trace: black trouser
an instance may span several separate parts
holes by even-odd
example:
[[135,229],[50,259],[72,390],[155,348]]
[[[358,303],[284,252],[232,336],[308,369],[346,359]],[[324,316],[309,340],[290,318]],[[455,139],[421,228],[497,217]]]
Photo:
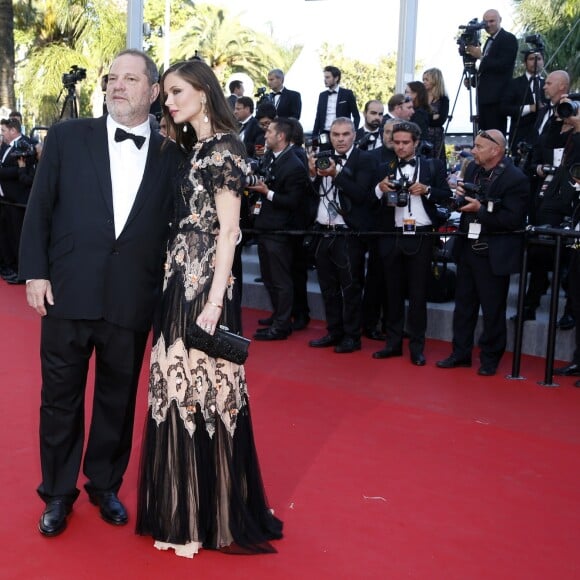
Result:
[[118,491],[130,457],[137,387],[148,333],[128,330],[102,320],[68,320],[44,316],[41,325],[41,350],[42,384],[40,418],[40,449],[43,480],[37,491],[45,501],[55,497],[65,497],[72,503],[80,493],[76,487],[82,456],[85,431],[84,405],[87,375],[90,357],[95,353],[95,381],[90,430],[84,459],[83,470],[89,481],[86,487],[91,492]]
[[366,238],[367,257],[362,304],[362,326],[364,331],[385,330],[385,323],[387,311],[387,293],[384,280],[382,259],[378,251],[376,239],[372,239]]
[[489,104],[479,104],[478,119],[478,126],[480,130],[486,130],[495,129],[501,131],[503,135],[506,135],[507,123],[507,118],[501,111],[500,103],[493,103]]
[[364,243],[359,237],[352,235],[343,235],[330,232],[321,236],[316,248],[315,257],[319,283],[324,304],[328,333],[334,336],[344,336],[358,340],[361,334],[361,320],[362,292],[364,277],[364,261],[365,247]]
[[271,300],[273,310],[272,319],[273,317],[272,329],[286,331],[290,330],[293,299],[292,256],[293,255],[291,237],[287,235],[261,233],[258,239],[258,253],[260,264],[261,277]]
[[308,276],[308,252],[304,247],[304,236],[291,236],[292,254],[291,276],[293,281],[293,296],[292,317],[295,319],[308,319],[310,312],[308,302],[307,282]]
[[483,330],[479,339],[481,365],[491,365],[496,367],[505,351],[507,339],[506,318],[506,307],[510,276],[500,276],[493,274],[488,255],[477,253],[471,248],[471,240],[468,240],[461,249],[457,262],[457,277],[454,314],[453,319],[453,353],[460,359],[471,358],[474,341],[474,334],[481,305],[483,320]]
[[405,253],[403,247],[398,244],[383,258],[383,268],[388,296],[387,337],[387,346],[396,350],[401,349],[405,322],[405,299],[408,295],[409,305],[407,317],[407,330],[409,334],[409,350],[414,355],[422,354],[424,349],[427,320],[427,292],[433,254],[433,236],[422,236],[417,241],[416,251],[412,253]]
[[575,333],[575,339],[576,341],[573,362],[580,365],[580,249],[572,249],[570,260],[568,285],[568,293],[570,305],[572,313],[576,320]]

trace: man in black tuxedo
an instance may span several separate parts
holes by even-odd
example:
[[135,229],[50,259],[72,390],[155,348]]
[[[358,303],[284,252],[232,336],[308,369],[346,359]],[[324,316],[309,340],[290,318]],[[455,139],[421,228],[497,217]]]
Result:
[[271,90],[270,99],[276,109],[278,117],[300,119],[301,111],[302,107],[301,96],[299,92],[287,89],[284,85],[284,72],[280,69],[273,69],[268,73],[267,80],[268,85]]
[[248,157],[255,157],[255,146],[258,140],[263,136],[263,132],[256,119],[253,115],[254,111],[254,101],[249,97],[238,97],[234,107],[234,115],[240,124],[239,131],[240,138],[244,143]]
[[[25,209],[22,205],[27,203],[30,190],[30,182],[21,179],[22,171],[19,166],[19,159],[24,159],[25,165],[25,173],[33,173],[35,161],[35,151],[29,140],[22,134],[21,124],[18,117],[14,116],[0,121],[0,128],[5,146],[0,154],[0,186],[2,193],[2,198],[11,203],[2,205],[0,209],[0,254],[2,258],[2,270],[0,274],[4,280],[11,284],[21,283],[18,276],[18,261],[19,245]],[[23,153],[24,157],[18,157],[19,152]]]
[[[458,210],[462,213],[459,230],[467,237],[458,237],[454,249],[454,258],[457,265],[457,277],[453,329],[452,354],[447,358],[436,363],[439,368],[471,367],[471,363],[475,329],[480,307],[483,315],[483,330],[479,340],[481,365],[477,373],[482,376],[491,376],[495,374],[506,347],[506,307],[510,276],[520,270],[524,236],[512,232],[523,229],[529,193],[529,180],[505,155],[506,140],[498,130],[479,131],[473,149],[474,160],[467,167],[463,182],[458,183],[457,192],[464,202]],[[463,183],[469,182],[481,188],[481,192],[476,196],[467,194]]]
[[228,87],[230,94],[227,98],[227,100],[233,110],[235,108],[235,104],[238,98],[244,96],[244,86],[242,80],[233,80],[229,83]]
[[544,94],[544,79],[540,76],[544,66],[543,54],[535,50],[528,50],[523,53],[526,70],[524,74],[511,80],[509,85],[502,98],[502,111],[510,117],[510,150],[513,156],[518,155],[518,145],[522,142],[533,145],[537,137],[535,126],[539,113],[544,109],[547,103]]
[[172,204],[172,181],[177,170],[178,155],[171,142],[162,149],[163,138],[149,126],[149,107],[159,94],[158,71],[150,57],[136,50],[125,50],[115,58],[110,68],[107,89],[108,115],[97,119],[74,119],[54,125],[48,133],[27,208],[21,244],[20,275],[26,282],[27,303],[41,315],[41,355],[42,381],[40,423],[40,441],[42,480],[37,492],[47,504],[39,522],[39,532],[48,537],[62,532],[79,492],[76,485],[83,454],[84,430],[84,399],[89,360],[95,354],[95,381],[92,417],[83,466],[90,501],[99,507],[102,519],[117,526],[128,522],[127,512],[117,496],[129,460],[137,385],[153,312],[160,295],[165,243]]
[[382,135],[381,126],[383,122],[384,110],[384,106],[380,100],[369,100],[365,105],[363,113],[364,121],[364,125],[357,130],[356,135],[356,143],[358,148],[366,151],[370,151],[381,148],[382,144]]
[[507,126],[507,117],[501,107],[502,95],[512,78],[518,49],[518,42],[514,35],[501,28],[501,17],[496,10],[487,10],[484,14],[485,29],[489,36],[483,48],[479,46],[466,46],[465,51],[468,55],[480,60],[476,81],[476,91],[479,128],[483,130],[496,129],[505,134]]
[[286,339],[291,333],[291,320],[294,290],[294,283],[292,275],[293,253],[293,243],[290,235],[271,233],[277,230],[291,230],[296,228],[305,193],[312,188],[305,165],[296,154],[291,139],[295,128],[287,118],[277,117],[266,129],[266,145],[268,149],[264,181],[248,188],[260,194],[254,228],[261,231],[258,237],[258,251],[262,278],[270,297],[273,309],[271,324],[268,328],[259,331],[253,336],[257,340],[269,341]]
[[317,165],[313,154],[309,155],[310,176],[314,179],[314,186],[319,195],[319,202],[316,207],[315,228],[322,233],[316,241],[315,259],[320,287],[326,313],[327,335],[309,342],[310,347],[325,347],[334,346],[337,353],[350,353],[361,348],[361,311],[366,243],[358,236],[349,233],[368,231],[371,223],[372,187],[376,163],[371,153],[354,148],[355,130],[353,122],[345,117],[336,118],[330,128],[330,137],[334,155],[323,166]]
[[323,132],[329,133],[331,125],[336,118],[347,118],[352,119],[356,131],[360,122],[360,115],[354,94],[351,90],[340,87],[341,71],[337,67],[331,66],[327,66],[323,69],[324,75],[324,84],[328,88],[319,95],[316,115],[313,130],[313,135],[318,135]]
[[[381,256],[388,303],[385,348],[373,354],[373,358],[380,359],[402,356],[402,346],[405,321],[405,298],[409,299],[407,322],[411,363],[420,366],[425,366],[424,348],[427,323],[427,292],[433,252],[433,236],[421,234],[433,232],[439,221],[437,204],[446,202],[451,196],[451,191],[447,183],[445,167],[442,161],[417,155],[416,151],[421,139],[421,128],[413,122],[401,122],[393,127],[393,141],[396,158],[393,162],[379,166],[375,194],[380,203],[387,206],[384,214],[385,230],[397,234],[379,238],[378,251]],[[406,180],[407,184],[402,188],[395,188],[395,180]]]

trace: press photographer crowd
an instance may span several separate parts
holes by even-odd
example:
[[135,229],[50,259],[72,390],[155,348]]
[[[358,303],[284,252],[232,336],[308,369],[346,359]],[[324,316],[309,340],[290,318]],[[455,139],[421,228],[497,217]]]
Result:
[[[371,357],[383,359],[403,356],[405,338],[411,365],[426,366],[425,344],[428,308],[436,282],[432,269],[445,241],[446,262],[452,263],[445,281],[447,293],[443,299],[454,300],[453,337],[449,357],[434,363],[439,368],[471,367],[480,309],[484,326],[478,340],[478,375],[494,376],[507,346],[507,306],[510,278],[521,271],[523,250],[538,228],[580,231],[580,94],[571,92],[571,80],[566,70],[545,70],[549,55],[538,34],[526,35],[522,51],[515,36],[501,27],[500,13],[488,9],[480,22],[476,19],[459,28],[458,51],[464,66],[462,84],[469,91],[473,134],[468,143],[446,152],[446,127],[453,112],[440,68],[430,68],[385,103],[375,98],[367,101],[361,113],[353,91],[343,87],[341,71],[330,64],[322,70],[325,89],[319,94],[312,134],[305,135],[301,122],[302,96],[284,85],[284,71],[274,68],[267,75],[268,88],[260,87],[253,99],[245,94],[242,80],[229,83],[229,98],[247,154],[246,192],[242,202],[242,242],[237,246],[233,275],[242,281],[243,247],[257,245],[261,279],[271,300],[272,314],[261,320],[252,338],[258,341],[281,341],[310,324],[307,285],[308,271],[315,269],[325,310],[326,334],[307,343],[313,348],[331,348],[340,355],[360,350],[362,337],[384,343]],[[23,283],[18,276],[18,245],[26,204],[41,146],[22,132],[22,118],[14,111],[3,121],[0,151],[0,261],[2,278],[11,285]],[[576,331],[576,350],[572,361],[554,373],[580,377],[580,233],[579,238],[567,237],[560,263],[565,303],[557,328]],[[547,293],[554,264],[554,243],[536,244],[531,242],[528,249],[528,275],[522,321],[535,320],[542,297]],[[523,60],[524,74],[514,77],[517,58]],[[169,139],[165,125],[152,124]],[[444,236],[451,225],[457,235]]]

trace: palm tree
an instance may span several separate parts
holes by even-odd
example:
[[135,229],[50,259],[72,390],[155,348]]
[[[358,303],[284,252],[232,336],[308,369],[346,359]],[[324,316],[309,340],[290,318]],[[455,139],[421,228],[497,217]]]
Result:
[[10,109],[15,107],[14,77],[15,67],[14,38],[14,31],[13,27],[14,19],[12,0],[0,0],[0,106],[8,106]]
[[182,28],[177,35],[177,47],[174,55],[179,59],[190,58],[197,54],[203,58],[212,68],[222,84],[232,72],[245,72],[254,79],[265,80],[268,70],[275,67],[282,67],[285,63],[283,53],[269,37],[255,32],[243,26],[237,18],[232,17],[224,9],[206,5],[196,4],[195,19]]
[[[80,109],[83,114],[90,114],[90,102],[93,95],[101,95],[100,78],[115,53],[125,46],[125,16],[115,0],[45,0],[42,11],[34,14],[26,33],[30,47],[19,67],[22,79],[20,87],[26,103],[35,103],[37,122],[48,124],[58,118],[66,92],[63,85],[63,75],[68,73],[74,65],[86,70],[86,81],[79,80],[80,85],[75,87],[75,94],[80,91]],[[82,91],[83,86],[89,90]]]

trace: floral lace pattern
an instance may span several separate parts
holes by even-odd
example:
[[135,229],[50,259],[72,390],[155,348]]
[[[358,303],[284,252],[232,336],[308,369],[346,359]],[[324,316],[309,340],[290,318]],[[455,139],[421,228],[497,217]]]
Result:
[[[238,411],[244,403],[246,385],[244,368],[228,361],[210,358],[201,351],[185,349],[184,338],[187,325],[194,321],[206,302],[215,267],[216,245],[219,228],[215,197],[219,195],[240,195],[243,188],[243,179],[248,170],[243,155],[243,147],[235,135],[219,134],[211,138],[197,143],[188,162],[183,168],[175,204],[175,217],[168,245],[163,291],[163,310],[168,309],[172,314],[156,338],[151,357],[149,385],[149,400],[152,416],[158,424],[166,419],[168,407],[175,400],[181,417],[191,435],[195,429],[194,413],[202,412],[208,433],[215,433],[215,420],[219,416],[229,432],[233,435]],[[225,297],[226,301],[232,299],[234,279],[231,275]]]

